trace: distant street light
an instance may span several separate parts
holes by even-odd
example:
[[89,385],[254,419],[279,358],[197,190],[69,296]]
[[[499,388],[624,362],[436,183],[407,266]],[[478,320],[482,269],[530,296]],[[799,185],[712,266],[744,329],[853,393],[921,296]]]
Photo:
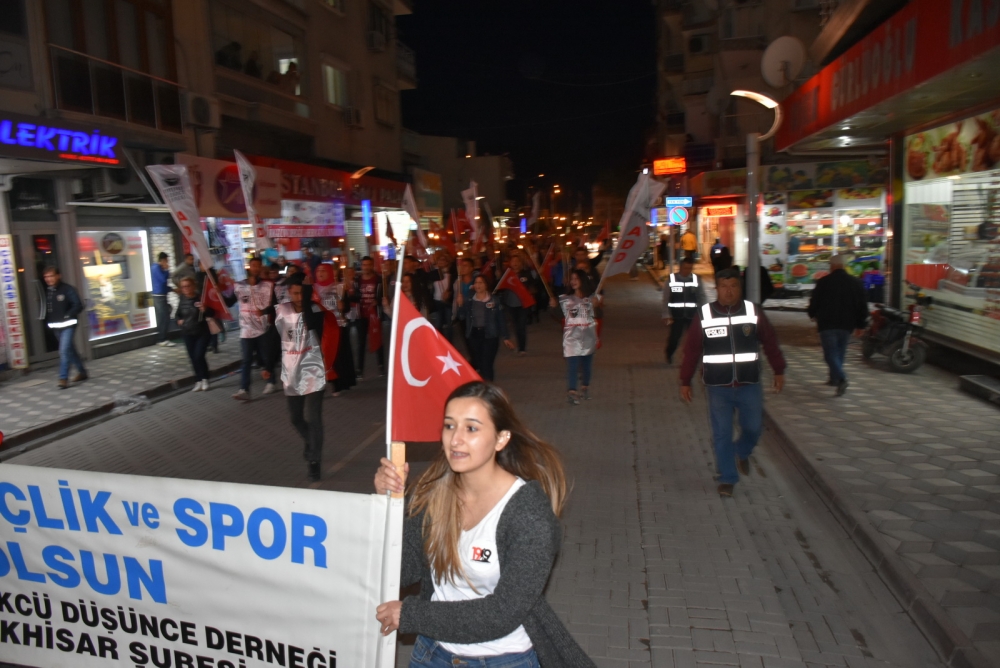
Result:
[[775,135],[781,125],[783,114],[779,103],[766,95],[749,90],[734,90],[731,95],[750,99],[774,111],[774,121],[769,131],[763,135],[755,132],[747,133],[747,181],[748,221],[748,263],[746,271],[746,297],[752,302],[759,303],[761,295],[760,288],[760,233],[757,213],[758,187],[757,173],[760,167],[760,144]]

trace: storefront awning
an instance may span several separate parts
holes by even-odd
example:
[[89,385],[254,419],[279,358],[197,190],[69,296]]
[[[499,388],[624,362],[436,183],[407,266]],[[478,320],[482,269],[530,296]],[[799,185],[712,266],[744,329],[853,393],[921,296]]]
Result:
[[872,145],[884,142],[893,134],[934,122],[945,115],[995,102],[1000,90],[1000,17],[990,4],[972,0],[914,0],[812,78],[782,102],[788,120],[775,139],[778,151],[790,149],[813,150]]

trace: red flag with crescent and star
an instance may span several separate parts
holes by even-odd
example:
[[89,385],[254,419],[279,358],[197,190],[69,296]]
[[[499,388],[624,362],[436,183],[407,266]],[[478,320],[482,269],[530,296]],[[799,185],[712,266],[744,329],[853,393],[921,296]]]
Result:
[[508,268],[498,283],[494,291],[501,290],[510,290],[516,294],[521,303],[523,308],[529,308],[537,302],[527,289],[521,282],[517,274]]
[[481,379],[471,366],[433,326],[430,322],[419,313],[405,296],[400,293],[397,316],[393,322],[394,365],[392,383],[392,441],[426,442],[439,441],[441,437],[445,403],[452,391],[463,384]]

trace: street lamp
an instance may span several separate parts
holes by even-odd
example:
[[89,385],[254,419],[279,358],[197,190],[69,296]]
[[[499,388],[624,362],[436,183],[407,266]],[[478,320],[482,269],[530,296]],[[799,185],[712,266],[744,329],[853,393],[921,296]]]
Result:
[[766,95],[749,90],[734,90],[731,95],[750,99],[774,111],[774,120],[770,129],[763,135],[753,132],[747,134],[747,164],[748,234],[748,263],[746,273],[746,286],[747,298],[752,302],[760,303],[760,234],[757,211],[758,189],[757,173],[760,166],[760,144],[775,135],[781,125],[783,114],[779,103]]

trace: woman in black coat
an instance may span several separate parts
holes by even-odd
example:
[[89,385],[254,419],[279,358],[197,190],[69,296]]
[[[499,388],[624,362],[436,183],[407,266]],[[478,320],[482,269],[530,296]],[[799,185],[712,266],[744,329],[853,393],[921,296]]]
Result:
[[193,391],[207,391],[209,387],[209,369],[206,357],[211,338],[207,319],[215,314],[211,308],[207,308],[201,303],[195,280],[189,277],[180,281],[180,301],[175,314],[175,319],[181,331],[196,379]]

